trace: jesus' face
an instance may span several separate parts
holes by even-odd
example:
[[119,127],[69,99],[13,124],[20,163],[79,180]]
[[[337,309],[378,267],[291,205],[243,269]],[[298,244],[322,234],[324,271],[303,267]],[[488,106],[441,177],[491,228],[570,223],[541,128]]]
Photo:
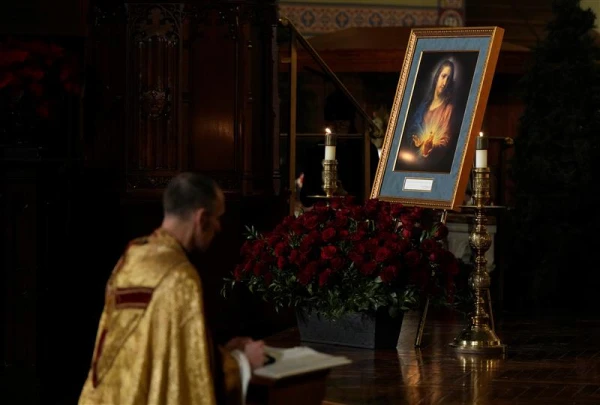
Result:
[[444,66],[438,78],[436,86],[436,96],[441,97],[448,83],[452,70],[449,66]]

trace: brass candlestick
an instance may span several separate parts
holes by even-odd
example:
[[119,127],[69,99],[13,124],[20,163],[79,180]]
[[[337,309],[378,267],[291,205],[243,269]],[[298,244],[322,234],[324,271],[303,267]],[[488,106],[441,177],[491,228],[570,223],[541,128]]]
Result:
[[[475,305],[474,312],[471,316],[469,325],[456,337],[451,345],[458,351],[468,353],[504,353],[505,347],[495,333],[494,328],[490,292],[491,281],[487,268],[487,260],[485,256],[486,251],[490,248],[492,241],[491,237],[486,228],[487,220],[485,213],[485,206],[490,202],[490,168],[474,168],[474,192],[473,197],[475,212],[474,226],[469,237],[469,243],[475,254],[475,268],[469,279],[469,283],[475,294]],[[489,309],[489,314],[486,308],[486,299]]]
[[322,187],[325,193],[326,197],[330,198],[333,197],[337,189],[337,160],[325,160],[325,158],[322,162],[323,167],[322,176]]
[[335,157],[336,137],[328,128],[325,137],[326,159],[323,159],[322,164],[323,168],[322,173],[322,187],[327,198],[330,198],[334,196],[338,186],[337,183],[337,160],[333,159],[327,159],[328,149],[333,149],[333,157]]

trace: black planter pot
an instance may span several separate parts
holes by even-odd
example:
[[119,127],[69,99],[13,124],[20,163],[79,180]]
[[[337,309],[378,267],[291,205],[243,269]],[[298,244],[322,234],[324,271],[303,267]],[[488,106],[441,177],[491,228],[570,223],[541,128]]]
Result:
[[307,314],[301,310],[297,310],[297,318],[300,335],[303,342],[322,343],[373,349],[395,349],[398,342],[403,317],[402,313],[393,319],[385,308],[374,314],[353,313],[344,315],[338,319],[332,320],[316,313]]

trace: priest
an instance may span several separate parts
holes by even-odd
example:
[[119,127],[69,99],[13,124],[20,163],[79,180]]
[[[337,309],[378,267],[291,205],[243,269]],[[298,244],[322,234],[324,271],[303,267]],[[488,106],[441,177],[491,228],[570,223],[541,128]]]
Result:
[[79,400],[79,405],[185,405],[243,404],[252,369],[264,365],[264,343],[246,338],[235,338],[223,347],[215,345],[205,321],[201,279],[188,258],[189,253],[206,250],[220,227],[220,218],[225,212],[224,194],[213,181],[199,174],[184,173],[175,177],[166,188],[163,199],[164,217],[162,225],[152,235],[132,240],[114,269],[106,287],[104,311],[101,316],[90,370]]

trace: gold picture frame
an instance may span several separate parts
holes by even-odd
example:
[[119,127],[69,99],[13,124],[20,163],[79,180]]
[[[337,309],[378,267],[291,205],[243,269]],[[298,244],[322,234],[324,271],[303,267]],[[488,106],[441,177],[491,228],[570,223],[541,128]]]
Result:
[[498,27],[463,27],[459,28],[433,28],[412,29],[390,116],[380,158],[371,193],[371,198],[423,207],[460,211],[470,174],[474,157],[476,137],[481,127],[501,46],[504,30]]

